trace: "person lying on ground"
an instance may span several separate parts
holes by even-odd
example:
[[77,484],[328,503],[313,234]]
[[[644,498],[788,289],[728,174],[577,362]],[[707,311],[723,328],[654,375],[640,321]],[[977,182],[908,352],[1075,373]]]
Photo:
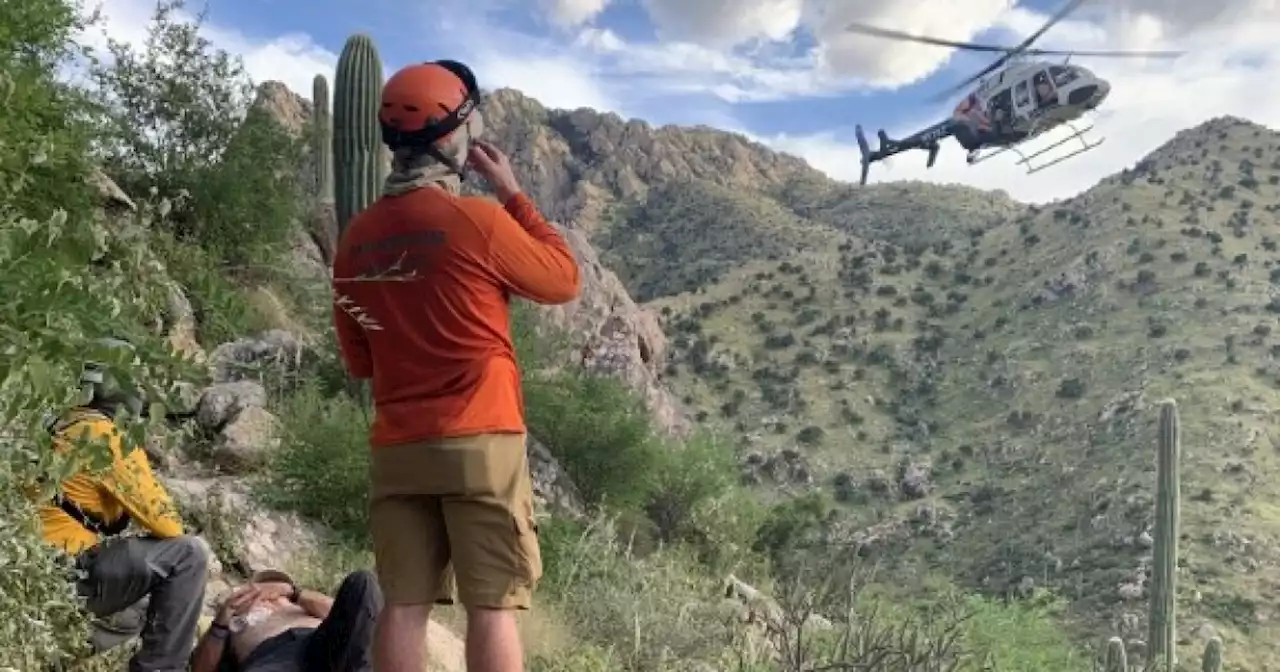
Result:
[[372,670],[370,651],[376,619],[383,605],[376,577],[369,571],[357,571],[346,576],[334,598],[298,587],[286,573],[277,571],[264,571],[254,575],[249,583],[235,590],[223,603],[209,628],[200,639],[191,657],[191,672],[368,672]]
[[[52,501],[41,502],[38,512],[43,541],[64,553],[80,574],[75,586],[88,611],[97,618],[92,625],[90,647],[96,655],[141,635],[141,646],[129,661],[129,672],[177,672],[185,669],[191,652],[203,602],[209,561],[206,546],[198,539],[186,535],[169,493],[157,482],[145,452],[139,446],[127,445],[118,423],[124,413],[139,417],[144,401],[100,364],[86,363],[80,373],[85,401],[49,423],[55,451],[72,457],[79,470],[61,483]],[[84,450],[94,444],[110,451],[111,463],[106,470],[93,469]],[[102,339],[95,344],[102,349],[133,352],[132,344],[114,339]],[[125,536],[130,523],[142,530],[141,536]]]

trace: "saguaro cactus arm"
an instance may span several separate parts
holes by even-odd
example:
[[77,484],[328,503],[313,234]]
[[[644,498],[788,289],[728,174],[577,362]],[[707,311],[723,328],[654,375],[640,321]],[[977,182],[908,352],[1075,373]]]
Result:
[[351,218],[374,201],[381,190],[380,165],[381,134],[377,119],[383,76],[381,63],[372,39],[363,33],[348,38],[340,55],[336,71],[333,107],[333,142],[335,197],[339,233],[345,230]]
[[1158,435],[1155,533],[1150,605],[1148,648],[1150,661],[1160,666],[1152,669],[1176,670],[1176,579],[1180,506],[1180,430],[1177,403],[1171,399],[1161,403]]
[[333,128],[330,107],[330,96],[328,82],[324,75],[318,73],[313,80],[312,111],[312,149],[315,173],[314,186],[318,200],[324,202],[333,201]]

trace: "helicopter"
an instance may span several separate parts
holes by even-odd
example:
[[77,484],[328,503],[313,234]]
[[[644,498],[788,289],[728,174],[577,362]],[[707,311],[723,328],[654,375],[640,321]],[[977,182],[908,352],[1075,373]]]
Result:
[[[971,166],[1009,151],[1019,155],[1019,164],[1032,174],[1098,147],[1104,138],[1091,141],[1086,135],[1094,126],[1077,129],[1075,121],[1098,108],[1111,92],[1111,83],[1086,68],[1069,63],[1072,56],[1143,58],[1177,58],[1184,52],[1170,51],[1061,51],[1030,48],[1046,31],[1082,5],[1086,0],[1070,0],[1039,29],[1019,44],[1012,47],[946,40],[856,23],[847,26],[848,31],[877,37],[909,41],[970,51],[1004,54],[983,70],[934,98],[935,102],[955,94],[976,82],[977,86],[956,105],[951,117],[902,139],[891,139],[884,130],[878,131],[879,148],[872,151],[860,125],[854,128],[861,155],[861,184],[866,185],[870,164],[909,150],[928,150],[927,167],[933,168],[943,139],[953,138],[967,151],[966,162]],[[1073,133],[1027,156],[1018,146],[1062,125]],[[1036,165],[1033,161],[1076,139],[1083,145]],[[1047,56],[1066,56],[1060,63],[1038,58]]]

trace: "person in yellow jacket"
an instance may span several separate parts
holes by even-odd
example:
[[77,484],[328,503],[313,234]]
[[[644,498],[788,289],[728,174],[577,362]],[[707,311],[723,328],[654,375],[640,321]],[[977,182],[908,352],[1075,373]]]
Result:
[[[88,402],[69,411],[51,426],[55,451],[72,451],[85,442],[95,442],[111,451],[111,464],[106,470],[94,469],[87,459],[81,461],[81,469],[62,483],[57,496],[39,507],[39,518],[44,541],[72,557],[80,576],[75,587],[95,618],[91,642],[95,652],[102,652],[140,635],[142,645],[129,662],[129,672],[175,672],[187,669],[204,600],[208,564],[207,547],[196,538],[187,536],[168,492],[157,481],[143,449],[128,444],[116,421],[125,409],[135,418],[142,412],[143,400],[122,386],[111,373],[100,366],[87,363],[80,378]],[[130,343],[104,338],[99,346],[132,350]],[[131,523],[143,534],[124,536]]]

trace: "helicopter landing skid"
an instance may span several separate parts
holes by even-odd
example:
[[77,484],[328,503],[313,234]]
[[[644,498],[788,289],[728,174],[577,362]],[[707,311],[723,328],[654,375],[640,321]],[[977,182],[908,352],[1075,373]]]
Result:
[[[1009,148],[1019,155],[1020,159],[1017,164],[1026,167],[1028,174],[1035,173],[1094,149],[1103,143],[1106,138],[1099,138],[1095,141],[1091,141],[1084,135],[1093,129],[1093,125],[1078,129],[1068,121],[1062,123],[1072,130],[1071,134],[1029,155],[1024,155],[1014,147]],[[1081,147],[1059,155],[1038,165],[1033,164],[1032,161],[1063,145],[1078,139],[1081,143]]]
[[[1092,142],[1087,139],[1086,134],[1093,129],[1093,125],[1078,130],[1070,121],[1061,123],[1072,130],[1071,134],[1029,155],[1025,154],[1014,145],[1005,146],[985,153],[976,153],[966,158],[968,165],[975,165],[994,157],[1010,151],[1018,155],[1019,159],[1016,164],[1026,167],[1028,174],[1035,173],[1091,150],[1102,144],[1105,138],[1100,138]],[[1082,147],[1058,156],[1042,164],[1038,165],[1031,163],[1036,159],[1069,142],[1078,139],[1082,142]],[[1034,134],[1029,138],[1023,140],[1021,144],[1026,143],[1038,134]]]

